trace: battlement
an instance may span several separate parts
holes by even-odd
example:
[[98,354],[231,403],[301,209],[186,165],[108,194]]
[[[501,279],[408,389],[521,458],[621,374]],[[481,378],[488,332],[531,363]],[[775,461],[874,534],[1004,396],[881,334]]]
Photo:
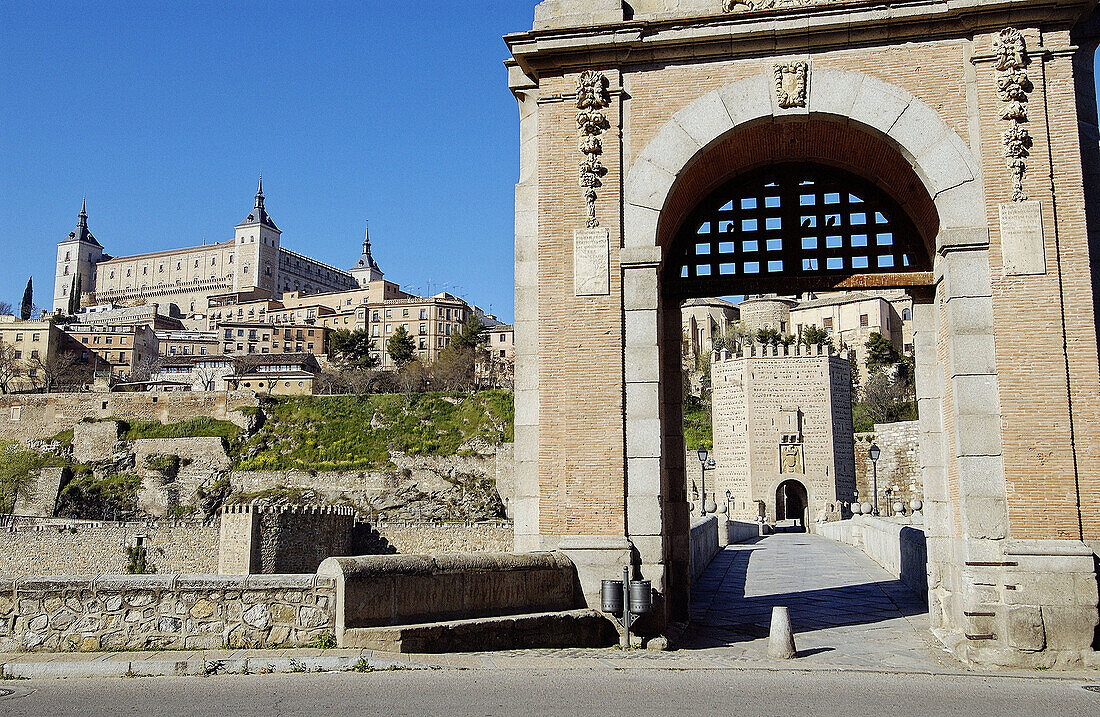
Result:
[[289,514],[312,515],[328,515],[350,517],[358,517],[358,512],[350,506],[285,505],[268,505],[252,503],[245,504],[227,505],[221,508],[220,512],[224,514]]
[[810,346],[799,344],[791,346],[776,344],[767,344],[754,343],[744,345],[740,354],[732,353],[726,350],[713,352],[712,362],[720,362],[748,358],[819,357],[835,357],[839,355],[833,347],[825,344]]
[[219,573],[231,575],[242,574],[275,574],[312,573],[325,558],[349,554],[356,524],[360,522],[356,509],[346,506],[289,505],[266,505],[250,503],[224,506],[220,511],[219,552]]

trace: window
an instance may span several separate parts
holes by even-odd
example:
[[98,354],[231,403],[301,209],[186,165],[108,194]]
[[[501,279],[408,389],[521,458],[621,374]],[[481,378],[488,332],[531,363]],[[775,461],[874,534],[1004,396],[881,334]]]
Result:
[[403,310],[403,318],[408,318],[409,316],[409,308],[408,310],[407,308]]
[[32,341],[36,342],[40,340],[40,334],[35,332],[32,336]]
[[421,310],[420,308],[420,317],[419,315],[420,320],[425,320],[427,317],[427,310],[422,308]]
[[822,328],[826,331],[832,332],[833,328],[833,321],[831,317],[825,317],[822,321]]
[[504,333],[500,334],[499,340],[502,344],[503,343],[506,341],[506,334],[502,334]]
[[423,336],[427,334],[426,324],[422,323],[421,323],[419,327],[419,335]]
[[907,321],[911,320],[912,316],[910,309],[907,308],[902,310],[902,317],[903,321]]
[[385,316],[387,319],[392,317],[392,310],[386,308],[385,312]]
[[38,359],[41,353],[37,350],[32,350],[31,353],[30,358],[33,359]]
[[17,333],[15,339],[17,341],[22,341],[23,339],[23,334],[21,333]]
[[860,327],[869,327],[869,314],[860,314]]
[[506,356],[506,350],[502,349],[499,352],[500,357],[503,358]]

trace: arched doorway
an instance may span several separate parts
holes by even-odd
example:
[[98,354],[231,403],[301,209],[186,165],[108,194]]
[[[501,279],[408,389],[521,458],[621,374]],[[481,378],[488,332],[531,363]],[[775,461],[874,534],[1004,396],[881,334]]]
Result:
[[804,485],[797,480],[789,479],[780,484],[776,490],[776,525],[786,524],[790,527],[805,530],[806,526],[809,501],[807,491]]
[[[671,187],[656,230],[663,260],[658,269],[658,335],[665,400],[660,406],[664,446],[683,445],[682,395],[669,395],[683,385],[682,370],[670,337],[679,337],[681,302],[694,298],[762,294],[795,295],[808,292],[903,288],[922,306],[932,308],[934,278],[932,271],[941,218],[931,195],[909,160],[874,131],[855,122],[839,123],[830,117],[806,117],[771,123],[749,123],[725,134],[696,157]],[[797,520],[800,529],[825,506],[852,499],[854,480],[837,474],[781,476],[777,460],[776,475],[758,481],[761,493],[746,496],[765,505],[770,519]],[[670,570],[671,616],[691,591],[682,572],[678,588],[674,582],[677,573]],[[669,494],[675,502],[682,468],[667,460]],[[676,522],[665,523],[670,532],[668,564],[677,564]],[[747,495],[748,491],[716,481],[715,494]],[[797,480],[804,489],[787,488],[778,496],[776,487],[786,479]],[[787,499],[781,519],[776,510],[780,498]],[[933,350],[922,357],[934,364],[939,361]],[[829,450],[852,452],[838,445]],[[811,498],[823,506],[810,506]]]

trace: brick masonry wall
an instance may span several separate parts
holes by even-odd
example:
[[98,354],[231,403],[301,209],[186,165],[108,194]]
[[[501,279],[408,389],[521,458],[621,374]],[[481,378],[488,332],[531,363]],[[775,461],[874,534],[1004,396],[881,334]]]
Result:
[[75,652],[120,649],[207,649],[305,646],[335,629],[335,592],[333,579],[307,575],[231,577],[159,575],[143,576],[0,579],[0,652],[33,651]]
[[0,537],[0,576],[125,574],[127,562],[126,547],[134,544],[137,535],[143,536],[149,562],[161,573],[203,574],[217,572],[218,558],[218,525],[206,526],[196,522],[157,521],[146,523],[59,523],[36,525],[19,525],[4,531]]
[[[163,394],[133,393],[23,394],[0,396],[0,438],[25,443],[42,439],[72,428],[83,419],[100,420],[110,418],[117,418],[134,421],[145,420],[172,423],[203,416],[245,424],[247,419],[234,409],[247,406],[256,407],[260,403],[253,392],[239,391],[235,392],[179,392]],[[18,420],[12,420],[12,407],[20,407]]]
[[380,523],[373,526],[402,554],[475,553],[509,553],[513,551],[514,528],[511,522],[488,522],[468,525],[457,524],[403,523]]
[[[538,280],[538,359],[540,367],[539,406],[554,419],[540,422],[538,467],[540,491],[539,510],[540,532],[544,535],[623,535],[624,525],[624,452],[622,339],[618,332],[622,322],[621,275],[618,250],[622,243],[617,196],[621,194],[620,144],[621,112],[620,96],[612,94],[610,106],[603,111],[611,126],[603,134],[602,164],[607,168],[595,207],[601,227],[610,232],[610,295],[577,297],[574,290],[574,230],[585,228],[586,211],[584,193],[579,184],[578,166],[583,157],[578,148],[577,110],[574,100],[564,98],[540,105],[538,128],[539,219]],[[544,98],[576,93],[578,72],[546,78],[541,82],[540,93]],[[619,86],[618,72],[607,72],[611,87]]]

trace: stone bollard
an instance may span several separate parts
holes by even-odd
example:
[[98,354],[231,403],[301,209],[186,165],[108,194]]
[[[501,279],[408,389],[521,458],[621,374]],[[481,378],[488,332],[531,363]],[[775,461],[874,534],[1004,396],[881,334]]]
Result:
[[772,613],[769,640],[767,652],[768,657],[772,659],[793,659],[796,655],[796,651],[788,607],[775,606]]

